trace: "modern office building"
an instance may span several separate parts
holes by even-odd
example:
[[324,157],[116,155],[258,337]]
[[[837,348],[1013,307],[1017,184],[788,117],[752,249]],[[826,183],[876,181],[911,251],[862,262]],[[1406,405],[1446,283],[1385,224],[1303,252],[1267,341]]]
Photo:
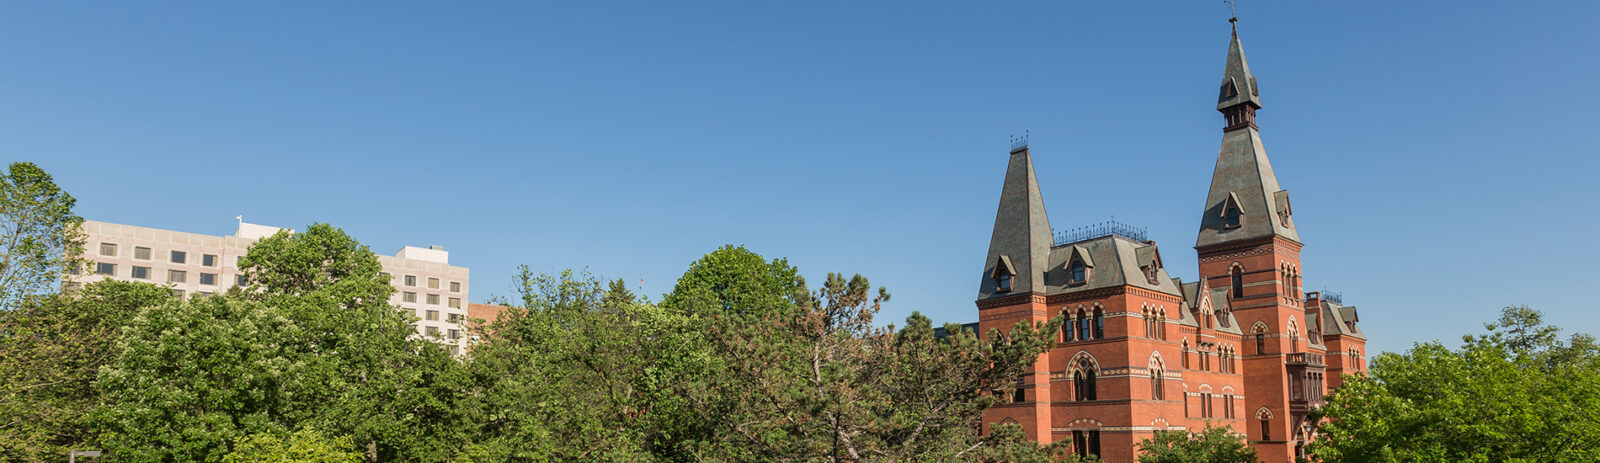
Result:
[[[1185,282],[1168,274],[1159,248],[1139,229],[1114,222],[1058,234],[1052,230],[1026,141],[1013,143],[977,297],[979,333],[1004,332],[1019,322],[1038,323],[1060,316],[1067,320],[1055,344],[1022,379],[1007,403],[984,411],[984,433],[995,424],[1018,423],[1030,439],[1044,443],[1070,441],[1076,453],[1097,455],[1107,462],[1130,463],[1137,458],[1137,444],[1160,430],[1199,431],[1210,425],[1228,428],[1245,436],[1265,463],[1295,462],[1312,436],[1308,412],[1321,405],[1324,393],[1340,384],[1342,375],[1365,372],[1365,336],[1359,328],[1356,310],[1334,295],[1303,291],[1300,237],[1287,191],[1281,188],[1265,152],[1255,117],[1261,98],[1235,29],[1230,45],[1216,109],[1225,116],[1222,143],[1197,229],[1198,281]],[[1100,201],[1110,197],[1078,192],[1072,201]]]
[[[238,263],[254,242],[283,230],[275,227],[239,222],[236,233],[228,236],[206,235],[94,221],[84,221],[86,257],[93,262],[86,273],[73,277],[72,284],[82,284],[105,279],[146,282],[167,286],[176,294],[184,297],[210,295],[240,284],[242,275]],[[467,345],[466,319],[469,284],[469,268],[449,265],[449,253],[439,246],[423,247],[405,246],[392,256],[377,255],[381,264],[396,290],[390,299],[393,305],[417,318],[417,334],[450,345],[453,352],[461,352]]]

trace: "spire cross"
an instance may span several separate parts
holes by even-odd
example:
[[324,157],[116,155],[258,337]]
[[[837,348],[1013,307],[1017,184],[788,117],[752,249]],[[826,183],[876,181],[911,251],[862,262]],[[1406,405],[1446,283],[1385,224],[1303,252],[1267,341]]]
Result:
[[1230,12],[1230,23],[1237,23],[1236,6],[1236,0],[1223,0],[1229,6]]

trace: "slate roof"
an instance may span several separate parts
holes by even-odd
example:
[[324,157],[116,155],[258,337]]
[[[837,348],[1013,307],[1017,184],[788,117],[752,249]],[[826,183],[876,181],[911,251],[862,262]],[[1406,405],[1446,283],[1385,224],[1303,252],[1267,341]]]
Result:
[[1357,324],[1358,318],[1355,306],[1345,306],[1327,299],[1321,299],[1320,311],[1322,315],[1319,326],[1324,335],[1342,334],[1365,340],[1366,337]]
[[[1251,125],[1225,132],[1216,163],[1196,245],[1200,248],[1233,241],[1279,235],[1296,242],[1300,241],[1290,213],[1288,192],[1280,188],[1257,129]],[[1248,82],[1248,92],[1241,90],[1238,96],[1220,100],[1218,109],[1249,103],[1259,107],[1259,96],[1243,52],[1236,30],[1231,41],[1224,81],[1224,87],[1229,82]],[[1229,198],[1236,198],[1242,212],[1240,227],[1226,228],[1224,220],[1224,207]]]
[[1218,110],[1242,104],[1252,104],[1257,108],[1261,107],[1256,79],[1250,71],[1235,25],[1230,41],[1230,45],[1226,62],[1225,71],[1219,90]]
[[[1159,254],[1154,243],[1140,242],[1118,235],[1108,235],[1056,246],[1051,249],[1048,269],[1045,273],[1046,294],[1068,293],[1128,285],[1174,295],[1182,294],[1159,261]],[[1071,284],[1067,263],[1075,251],[1087,255],[1086,263],[1092,263],[1085,282],[1081,284]],[[1143,267],[1157,264],[1155,284],[1145,277]]]
[[[1045,265],[1050,258],[1053,237],[1041,193],[1028,149],[1025,147],[1011,152],[1003,185],[983,274],[980,280],[978,300],[1000,295],[1043,291]],[[1017,272],[1012,278],[1012,289],[1008,292],[996,292],[997,284],[993,276],[997,262],[1010,262]]]

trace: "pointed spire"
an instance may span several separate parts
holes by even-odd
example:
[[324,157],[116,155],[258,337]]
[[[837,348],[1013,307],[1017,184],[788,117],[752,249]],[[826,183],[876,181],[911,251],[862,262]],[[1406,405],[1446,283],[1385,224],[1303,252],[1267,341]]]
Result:
[[1233,28],[1226,63],[1224,76],[1221,83],[1217,108],[1220,111],[1237,105],[1250,104],[1259,109],[1261,104],[1255,78],[1250,71],[1236,27],[1237,18],[1232,18]]
[[1231,40],[1218,106],[1227,121],[1196,245],[1198,248],[1277,235],[1299,243],[1299,238],[1291,216],[1287,191],[1280,188],[1254,122],[1256,109],[1261,108],[1255,77],[1251,74],[1236,29]]
[[979,299],[1013,294],[1044,293],[1044,272],[1049,262],[1049,249],[1054,243],[1046,211],[1028,148],[1024,142],[1011,151],[980,287]]

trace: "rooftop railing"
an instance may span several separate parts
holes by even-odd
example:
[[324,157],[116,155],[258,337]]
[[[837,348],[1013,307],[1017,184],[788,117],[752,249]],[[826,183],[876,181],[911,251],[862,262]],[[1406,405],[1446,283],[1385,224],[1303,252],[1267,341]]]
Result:
[[1054,237],[1055,246],[1111,235],[1122,236],[1140,242],[1148,241],[1146,229],[1112,220],[1096,224],[1055,232]]

